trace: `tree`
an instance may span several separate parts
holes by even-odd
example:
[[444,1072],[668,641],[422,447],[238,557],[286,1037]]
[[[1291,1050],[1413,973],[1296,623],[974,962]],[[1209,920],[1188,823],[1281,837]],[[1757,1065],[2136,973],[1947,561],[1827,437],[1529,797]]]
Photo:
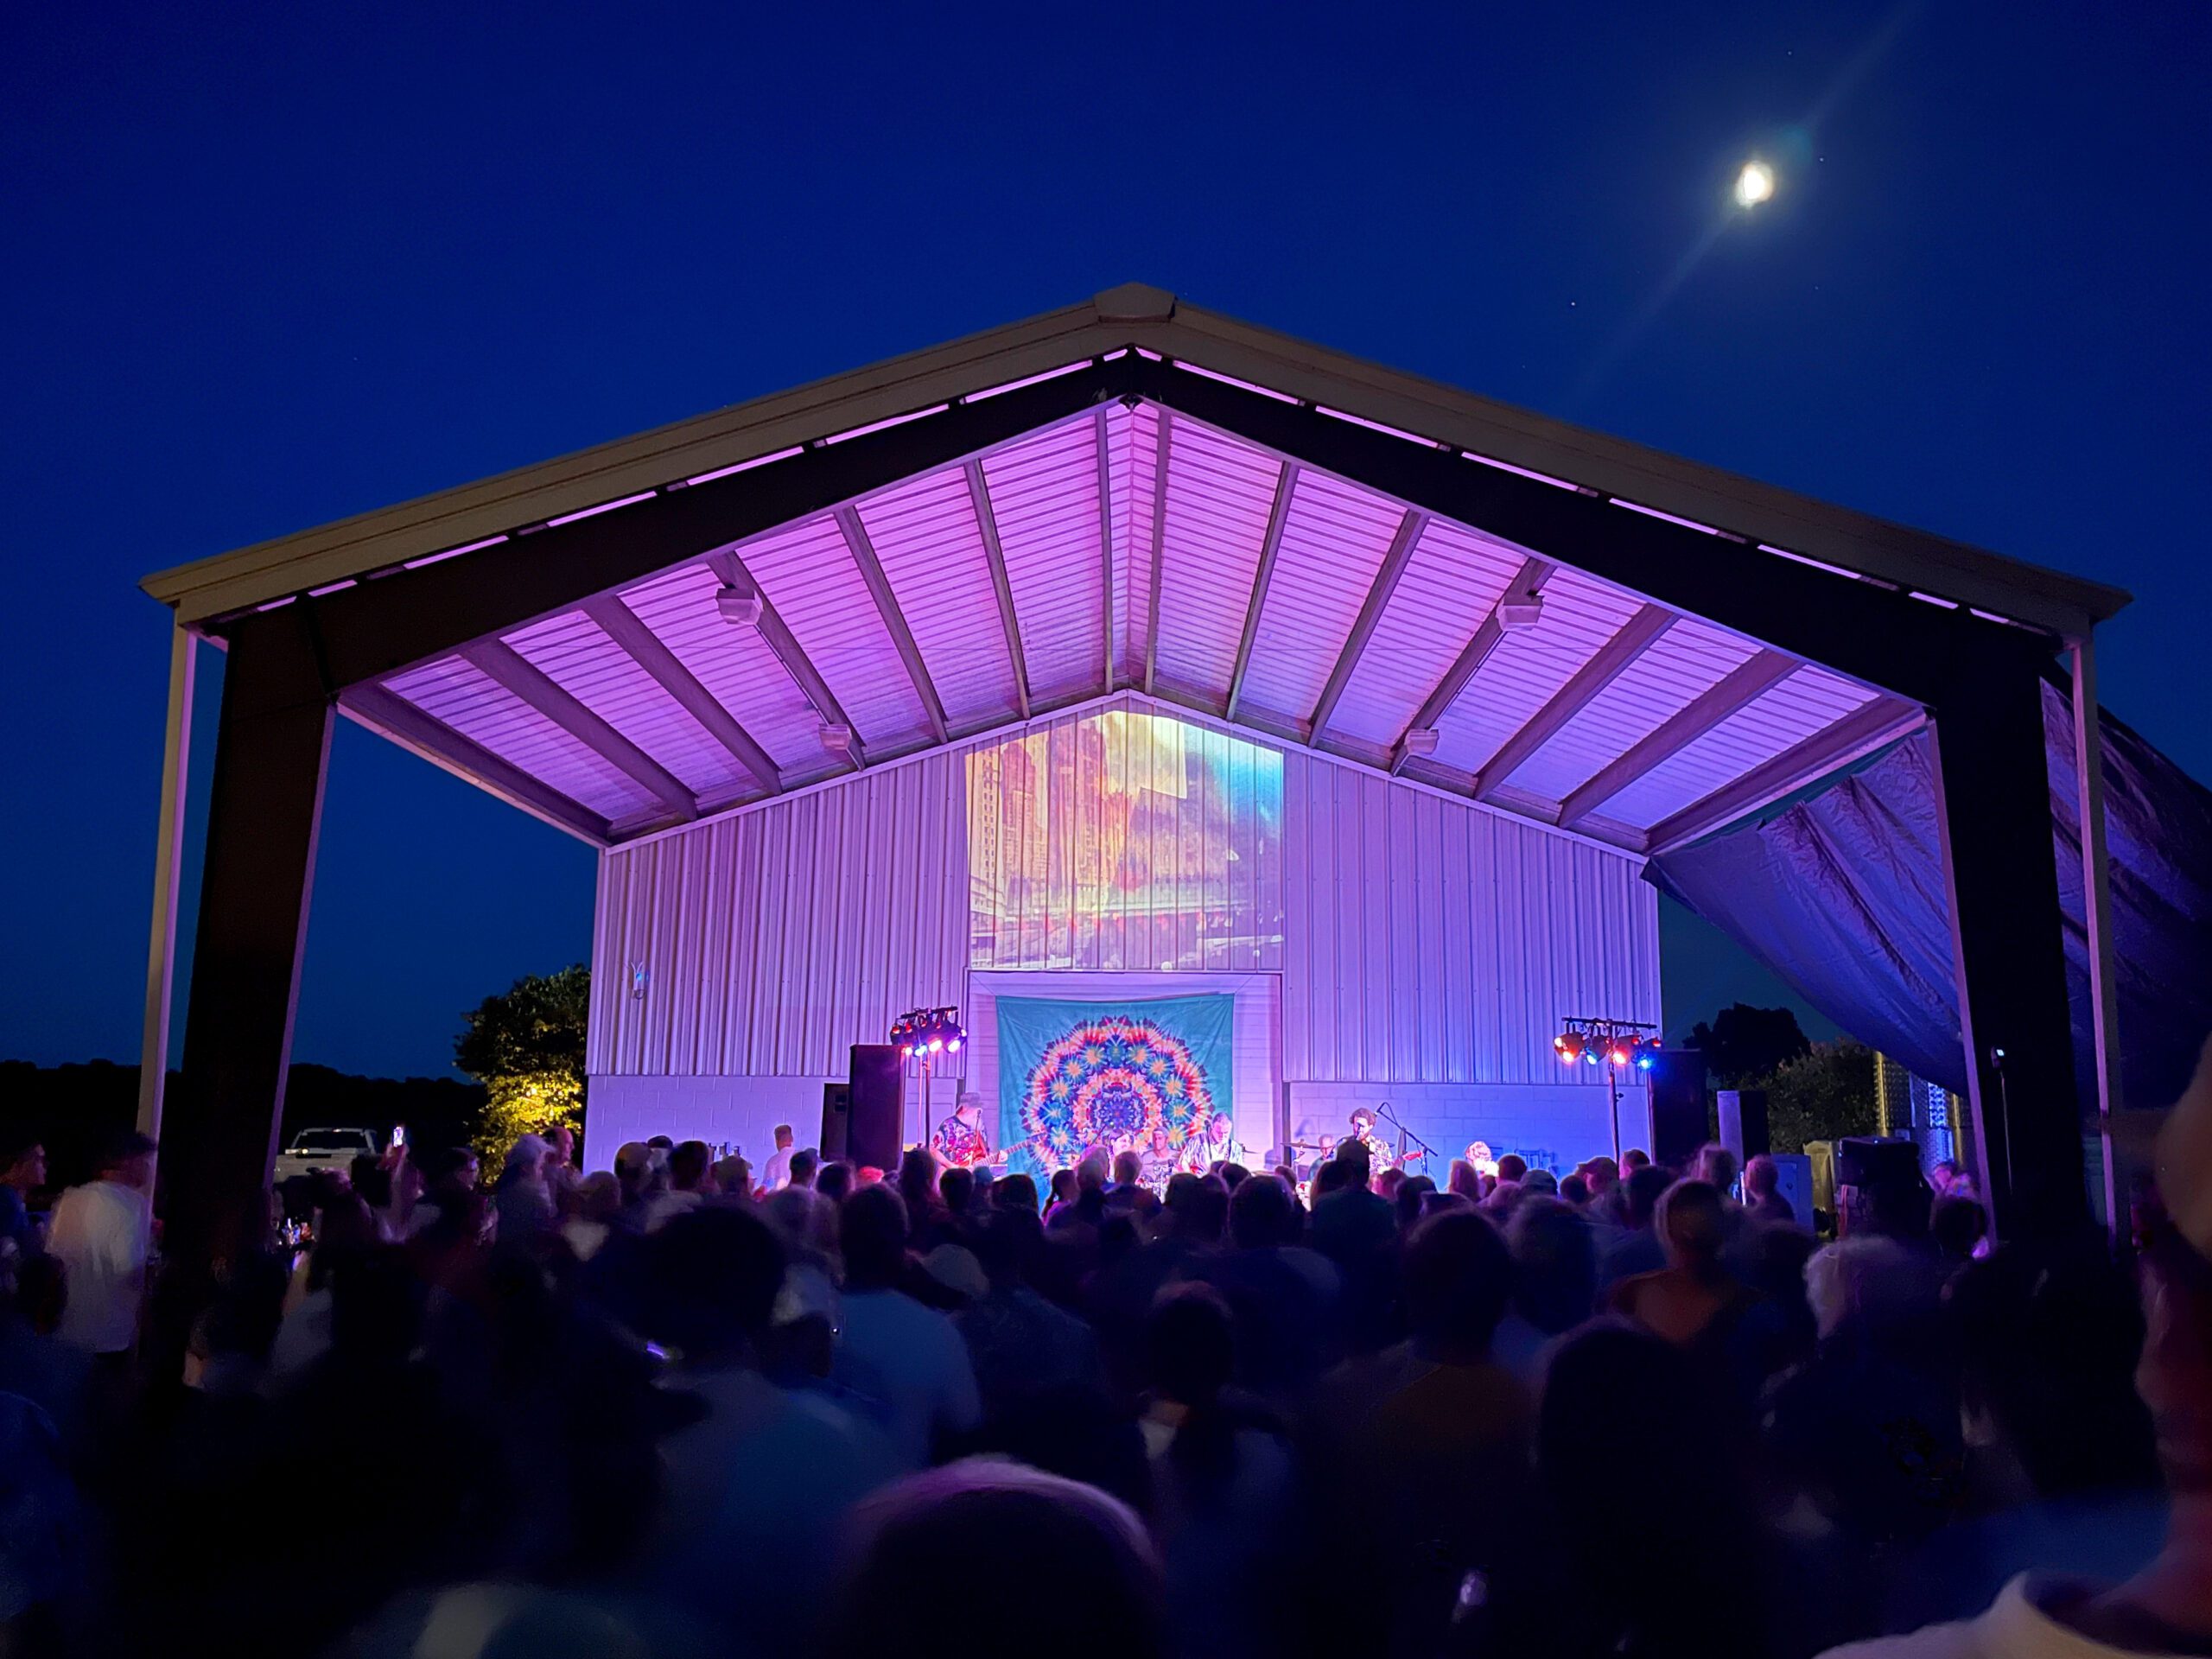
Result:
[[495,1174],[512,1145],[523,1134],[542,1134],[559,1127],[581,1128],[585,1100],[585,1049],[589,983],[588,969],[581,963],[549,976],[527,976],[466,1016],[466,1028],[455,1039],[455,1065],[486,1086],[489,1096],[475,1139],[487,1175]]
[[1777,1153],[1801,1153],[1807,1142],[1876,1134],[1878,1123],[1874,1051],[1860,1043],[1845,1041],[1812,1045],[1807,1052],[1782,1063],[1763,1083],[1768,1097],[1768,1127],[1770,1147]]
[[1708,1077],[1714,1084],[1724,1087],[1752,1083],[1792,1058],[1804,1055],[1813,1047],[1796,1021],[1794,1013],[1787,1008],[1758,1008],[1739,1002],[1720,1011],[1711,1024],[1698,1022],[1684,1046],[1704,1052]]

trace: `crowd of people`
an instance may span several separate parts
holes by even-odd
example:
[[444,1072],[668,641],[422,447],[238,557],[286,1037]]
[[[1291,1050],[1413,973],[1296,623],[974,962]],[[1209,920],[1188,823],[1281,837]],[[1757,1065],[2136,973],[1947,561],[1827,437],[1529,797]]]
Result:
[[11,1651],[394,1654],[1271,1655],[1807,1656],[1875,1637],[1897,1656],[2212,1650],[2212,1150],[2175,1159],[2180,1200],[2139,1261],[2120,1262],[2099,1235],[1987,1243],[1972,1198],[1926,1188],[1853,1194],[1830,1243],[1780,1194],[1771,1166],[1709,1146],[1685,1169],[1600,1157],[1560,1178],[1510,1156],[1431,1177],[1376,1168],[1357,1135],[1310,1173],[1219,1161],[1149,1184],[1141,1153],[1090,1156],[1046,1183],[910,1150],[893,1171],[822,1159],[784,1131],[760,1171],[696,1141],[632,1143],[587,1174],[567,1134],[523,1137],[489,1182],[472,1151],[395,1152],[311,1180],[311,1246],[229,1262],[175,1376],[139,1357],[153,1146],[123,1138],[41,1224],[41,1157],[25,1147],[0,1180],[0,1616]]

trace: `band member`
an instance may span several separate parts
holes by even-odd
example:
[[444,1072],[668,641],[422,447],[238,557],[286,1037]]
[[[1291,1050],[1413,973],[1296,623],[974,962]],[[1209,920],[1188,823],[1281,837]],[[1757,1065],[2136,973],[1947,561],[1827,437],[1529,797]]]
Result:
[[1148,1147],[1141,1154],[1140,1183],[1163,1197],[1169,1179],[1183,1168],[1183,1162],[1170,1144],[1167,1131],[1163,1128],[1156,1128],[1153,1132]]
[[1202,1169],[1223,1163],[1247,1164],[1247,1150],[1236,1136],[1233,1125],[1227,1113],[1217,1112],[1209,1116],[1202,1142]]
[[1478,1175],[1496,1176],[1497,1173],[1497,1161],[1489,1143],[1479,1139],[1470,1143],[1465,1154],[1465,1160]]
[[933,1152],[947,1166],[970,1167],[989,1161],[992,1151],[989,1138],[982,1123],[982,1096],[975,1091],[963,1091],[958,1097],[954,1112],[938,1126],[930,1142]]

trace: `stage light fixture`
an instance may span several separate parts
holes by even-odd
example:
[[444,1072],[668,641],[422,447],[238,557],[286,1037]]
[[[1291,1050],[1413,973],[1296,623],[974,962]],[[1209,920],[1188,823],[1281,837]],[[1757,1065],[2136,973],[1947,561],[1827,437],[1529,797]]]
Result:
[[1564,1062],[1571,1065],[1582,1055],[1586,1042],[1580,1033],[1570,1030],[1554,1038],[1554,1047]]

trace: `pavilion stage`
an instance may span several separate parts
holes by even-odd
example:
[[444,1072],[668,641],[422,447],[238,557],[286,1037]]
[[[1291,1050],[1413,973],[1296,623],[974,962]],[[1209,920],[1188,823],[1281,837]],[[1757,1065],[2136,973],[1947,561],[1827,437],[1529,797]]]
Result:
[[[1138,1007],[1173,1040],[1144,1051],[1148,1106],[1185,1122],[1195,1088],[1255,1150],[1338,1131],[1355,1104],[1384,1103],[1446,1157],[1476,1138],[1564,1166],[1615,1145],[1605,1068],[1562,1068],[1551,1045],[1563,1016],[1660,1020],[1656,883],[1713,918],[1844,1024],[1969,1096],[1984,1179],[2005,1224],[2081,1213],[2083,1125],[2125,1098],[2114,941],[2144,918],[2111,896],[2091,636],[2127,596],[1512,410],[1220,317],[1135,284],[1064,310],[593,450],[149,578],[178,620],[148,1011],[149,1053],[165,1044],[194,641],[218,640],[228,657],[181,1090],[168,1105],[167,1155],[192,1165],[170,1226],[178,1249],[220,1254],[269,1168],[333,715],[348,716],[599,849],[588,1157],[653,1131],[765,1150],[771,1125],[817,1121],[823,1086],[909,1008],[958,1007],[971,1039],[938,1065],[936,1104],[975,1088],[1010,1140],[1047,1050]],[[1846,803],[1860,832],[1787,839]]]

